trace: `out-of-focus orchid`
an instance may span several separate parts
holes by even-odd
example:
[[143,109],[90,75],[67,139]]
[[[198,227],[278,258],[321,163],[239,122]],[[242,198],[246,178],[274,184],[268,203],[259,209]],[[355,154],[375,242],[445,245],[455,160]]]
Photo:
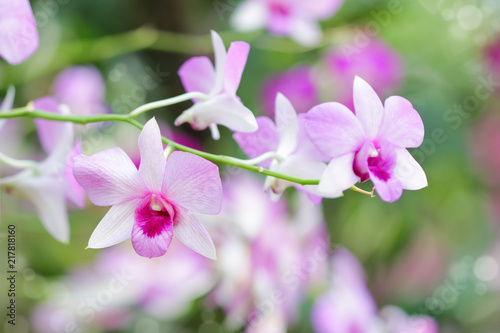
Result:
[[307,132],[311,140],[321,152],[331,160],[320,181],[319,190],[326,193],[337,194],[351,187],[359,181],[363,182],[370,179],[373,183],[378,194],[383,201],[392,202],[400,198],[403,189],[412,190],[417,190],[427,186],[427,181],[424,171],[411,155],[405,148],[416,148],[422,143],[424,135],[424,126],[418,113],[409,101],[399,96],[393,96],[387,99],[384,106],[375,92],[368,83],[357,76],[354,82],[354,102],[356,115],[340,103],[327,103],[314,107],[305,115]]
[[215,249],[209,234],[192,213],[210,214],[214,215],[220,213],[222,189],[217,166],[210,162],[195,155],[182,152],[174,152],[165,160],[160,132],[157,122],[153,117],[145,126],[139,138],[139,146],[141,157],[139,171],[124,151],[119,148],[111,148],[90,156],[80,155],[75,158],[74,175],[79,184],[84,188],[92,202],[99,206],[113,206],[96,228],[89,241],[88,248],[102,248],[114,245],[131,237],[134,248],[139,255],[151,258],[163,255],[167,250],[174,234],[183,243],[195,251],[209,258],[215,259]]
[[[92,265],[76,268],[56,284],[63,286],[58,292],[50,294],[48,300],[37,307],[33,313],[31,320],[35,332],[44,333],[64,332],[68,326],[86,332],[93,329],[111,331],[123,329],[131,325],[134,319],[134,311],[140,309],[148,315],[166,320],[174,319],[188,311],[193,300],[207,293],[215,284],[215,275],[212,268],[212,261],[207,259],[192,251],[175,239],[165,256],[156,260],[147,260],[134,254],[131,246],[118,246],[103,250]],[[106,302],[100,302],[104,298]]]
[[[78,144],[73,148],[73,124],[44,120],[36,120],[36,125],[41,144],[48,155],[46,159],[39,163],[27,161],[23,171],[12,176],[0,180],[0,185],[6,188],[9,193],[30,202],[35,208],[44,226],[53,237],[62,242],[69,242],[69,227],[66,203],[66,197],[82,209],[84,205],[84,192],[72,177],[72,158],[79,150]],[[50,112],[68,114],[70,113],[63,105],[59,105],[58,101],[51,97],[44,97],[34,101],[33,107]]]
[[322,35],[321,29],[317,21],[327,19],[336,13],[345,0],[312,0],[308,1],[298,0],[245,0],[235,11],[231,19],[231,22],[235,29],[241,31],[250,31],[266,27],[266,29],[271,33],[278,36],[289,36],[298,43],[310,47],[318,45],[321,41]]
[[105,84],[101,74],[98,69],[92,66],[75,66],[66,69],[57,76],[53,86],[53,94],[63,103],[67,104],[74,114],[83,115],[91,115],[108,113],[110,109],[104,102],[105,96]]
[[35,52],[38,47],[39,39],[34,16],[30,4],[28,0],[0,0],[0,56],[13,65],[17,65],[23,62]]
[[219,139],[217,124],[225,126],[235,131],[244,132],[255,132],[258,127],[253,113],[243,105],[236,94],[247,59],[250,46],[244,42],[235,42],[231,44],[227,53],[222,39],[216,32],[212,30],[212,39],[215,58],[215,69],[208,57],[193,57],[182,65],[178,73],[186,92],[199,92],[207,95],[205,99],[193,99],[194,105],[179,116],[175,122],[177,126],[188,121],[195,130],[202,130],[209,127],[214,139]]
[[317,89],[313,79],[312,67],[307,66],[301,66],[292,69],[282,74],[271,76],[265,82],[261,91],[261,98],[264,112],[271,117],[275,117],[275,103],[277,94],[281,92],[284,96],[288,98],[298,113],[306,112],[319,103],[319,99]]
[[[258,117],[259,130],[253,133],[235,133],[234,138],[246,154],[251,158],[260,156],[267,152],[275,152],[275,157],[272,162],[266,161],[261,163],[261,165],[274,171],[293,176],[309,179],[319,179],[326,169],[326,165],[322,160],[322,155],[310,142],[304,130],[302,117],[298,117],[290,101],[280,93],[276,97],[276,125],[267,117]],[[266,177],[265,189],[270,191],[271,197],[276,200],[280,197],[282,192],[294,183],[272,177]],[[316,185],[305,185],[303,189],[314,194],[320,194]]]
[[401,82],[403,75],[403,64],[401,58],[397,52],[388,45],[379,39],[371,38],[368,42],[361,47],[357,45],[345,45],[331,50],[324,55],[323,63],[327,70],[317,71],[320,75],[322,89],[321,94],[330,100],[334,100],[346,106],[350,109],[353,109],[353,87],[351,83],[356,76],[362,77],[367,81],[372,83],[372,87],[381,97],[387,97],[397,89]]
[[375,303],[365,283],[365,274],[361,265],[353,255],[347,249],[339,248],[333,255],[331,264],[332,275],[328,289],[324,294],[317,299],[313,307],[312,322],[316,333],[339,333],[348,332],[371,333],[438,333],[438,326],[432,318],[425,316],[409,316],[400,309],[394,306],[386,306],[379,314]]
[[492,71],[497,78],[500,77],[500,37],[497,36],[495,40],[486,48],[485,53],[486,61],[490,71]]

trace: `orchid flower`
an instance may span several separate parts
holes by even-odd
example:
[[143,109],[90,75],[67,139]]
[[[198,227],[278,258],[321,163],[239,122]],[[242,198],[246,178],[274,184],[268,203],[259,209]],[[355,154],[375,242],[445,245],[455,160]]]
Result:
[[[69,241],[69,227],[66,198],[82,209],[84,205],[84,195],[83,191],[73,178],[71,170],[72,166],[72,156],[79,152],[79,143],[72,148],[73,142],[73,125],[69,123],[64,123],[38,119],[35,123],[42,147],[49,154],[43,162],[22,161],[27,164],[21,172],[12,176],[0,179],[0,185],[6,188],[9,193],[30,202],[34,207],[41,221],[49,233],[59,241],[66,243]],[[69,110],[52,97],[44,97],[33,101],[34,108],[56,113],[69,114]]]
[[194,129],[199,130],[210,128],[213,138],[217,140],[220,136],[217,128],[217,124],[223,125],[235,131],[244,132],[254,132],[259,128],[252,112],[242,104],[239,98],[236,94],[246,62],[250,46],[244,42],[236,42],[232,43],[227,53],[221,38],[216,32],[212,31],[212,39],[215,58],[215,69],[208,57],[193,57],[182,65],[178,73],[187,92],[200,92],[207,95],[204,100],[193,99],[194,105],[179,116],[175,121],[176,126],[186,122],[190,123]]
[[422,143],[424,135],[424,127],[420,116],[409,101],[399,96],[394,96],[387,99],[384,106],[375,92],[368,83],[357,76],[354,81],[354,102],[356,115],[344,106],[338,103],[324,103],[313,108],[305,116],[305,125],[309,136],[314,145],[331,160],[320,181],[319,188],[321,192],[336,194],[349,188],[359,181],[363,182],[370,179],[373,183],[378,194],[383,201],[392,202],[400,198],[403,189],[412,190],[417,190],[427,186],[426,173],[405,148],[416,148]]
[[[283,94],[278,93],[276,100],[276,124],[268,117],[258,117],[259,130],[253,133],[235,133],[234,138],[246,154],[251,158],[260,156],[267,152],[275,152],[275,158],[271,161],[262,162],[261,165],[271,170],[293,176],[311,179],[319,179],[325,170],[327,165],[322,161],[322,155],[310,142],[304,130],[302,117],[298,117],[290,101]],[[276,201],[286,188],[294,184],[290,182],[272,177],[267,177],[265,183],[265,189],[270,191],[271,198]],[[301,188],[310,193],[327,195],[318,191],[318,185],[307,185]]]
[[322,35],[321,28],[316,21],[327,19],[337,12],[345,0],[311,0],[307,1],[299,0],[246,0],[236,9],[231,19],[231,23],[236,30],[243,31],[250,31],[259,29],[265,27],[271,33],[278,36],[289,36],[298,43],[309,47],[319,45]]
[[0,56],[13,65],[17,65],[23,62],[35,52],[38,47],[39,39],[34,16],[30,4],[28,0],[0,0]]
[[92,115],[108,113],[110,109],[105,103],[105,84],[102,76],[98,69],[92,66],[74,66],[66,69],[57,76],[52,88],[54,96],[58,98],[63,103],[67,104],[75,115]]
[[219,213],[221,205],[222,186],[217,166],[201,157],[186,152],[173,152],[165,159],[159,126],[153,117],[145,126],[139,137],[139,146],[141,157],[141,162],[138,170],[127,154],[121,148],[111,148],[90,156],[80,155],[75,157],[74,174],[77,181],[84,188],[93,204],[100,206],[112,206],[91,235],[88,248],[102,248],[112,246],[131,237],[133,247],[139,255],[151,258],[165,254],[174,236],[193,250],[211,259],[215,259],[215,248],[209,234],[192,213],[215,215]]

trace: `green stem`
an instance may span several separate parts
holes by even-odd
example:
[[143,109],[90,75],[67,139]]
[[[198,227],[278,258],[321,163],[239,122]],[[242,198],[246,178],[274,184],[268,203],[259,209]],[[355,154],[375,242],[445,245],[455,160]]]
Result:
[[[113,114],[93,115],[89,116],[73,115],[65,115],[52,113],[39,110],[33,110],[28,107],[14,109],[7,113],[1,113],[0,118],[20,118],[25,117],[35,119],[43,119],[57,121],[70,122],[80,124],[84,124],[107,121],[116,121],[128,123],[134,126],[140,130],[142,130],[144,126],[129,115]],[[246,161],[239,160],[232,157],[221,155],[217,155],[201,151],[181,145],[162,136],[162,140],[165,144],[173,147],[178,150],[191,153],[212,161],[234,166],[245,169],[268,176],[274,177],[302,185],[315,185],[319,184],[319,180],[315,180],[307,179],[291,176],[266,169],[262,167],[247,164]]]
[[207,100],[209,98],[206,94],[199,92],[189,92],[184,94],[163,100],[152,102],[141,106],[135,109],[129,114],[131,118],[135,118],[141,114],[151,110],[171,105],[179,103],[193,99]]

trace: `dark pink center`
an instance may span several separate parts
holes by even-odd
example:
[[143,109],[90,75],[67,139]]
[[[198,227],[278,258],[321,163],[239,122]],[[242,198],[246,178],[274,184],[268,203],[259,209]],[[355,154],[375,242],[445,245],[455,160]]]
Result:
[[273,14],[281,16],[287,16],[291,13],[290,12],[289,8],[285,4],[273,2],[270,6],[270,9]]
[[173,222],[173,217],[166,206],[168,204],[165,199],[155,195],[151,195],[148,199],[144,200],[143,202],[135,212],[135,224],[143,230],[144,235],[151,238],[163,232],[165,228],[170,227]]
[[356,154],[353,169],[356,175],[360,177],[362,182],[363,182],[369,179],[370,175],[374,176],[381,180],[386,181],[390,179],[396,163],[396,158],[393,149],[387,145],[383,147],[374,142],[373,142],[362,147]]

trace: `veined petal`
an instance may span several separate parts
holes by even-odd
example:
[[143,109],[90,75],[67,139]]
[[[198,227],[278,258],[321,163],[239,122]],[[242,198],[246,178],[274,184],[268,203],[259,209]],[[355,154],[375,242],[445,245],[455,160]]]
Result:
[[304,116],[306,131],[313,144],[325,155],[330,159],[358,150],[364,141],[364,132],[358,120],[351,111],[341,104],[337,103],[325,103],[317,106],[312,109]]
[[95,205],[102,206],[106,206],[118,204],[136,198],[142,198],[147,192],[147,188],[134,164],[123,150],[119,148],[110,148],[95,154],[91,156],[79,155],[74,158],[74,176],[78,183],[83,187],[90,199]]
[[250,44],[240,41],[231,43],[227,53],[226,61],[224,71],[224,89],[227,93],[235,95],[240,83],[241,79],[247,60],[250,48]]
[[354,173],[353,168],[355,153],[353,152],[334,158],[328,165],[319,183],[319,191],[326,194],[330,197],[338,197],[342,195],[342,192],[348,189],[354,185],[359,181],[359,177]]
[[236,8],[231,17],[231,24],[236,30],[245,32],[259,29],[265,26],[268,17],[268,13],[265,2],[261,1],[244,1]]
[[214,87],[216,79],[215,69],[212,63],[208,57],[203,56],[201,57],[194,57],[186,61],[181,67],[178,72],[178,74],[184,87],[187,92],[201,92],[209,95]]
[[292,153],[297,149],[298,142],[299,126],[297,114],[289,100],[282,94],[278,92],[276,99],[275,113],[276,117],[276,126],[280,138],[280,142],[277,153],[282,156],[287,156]]
[[215,58],[215,70],[216,78],[214,86],[211,91],[215,93],[221,92],[223,88],[223,82],[225,74],[224,75],[226,60],[226,50],[223,42],[220,36],[216,32],[212,30],[211,32],[213,49]]
[[174,235],[183,243],[194,251],[210,259],[216,259],[216,252],[215,247],[211,238],[207,231],[193,215],[186,210],[181,208],[177,208],[174,223]]
[[[73,137],[73,125],[68,122],[63,122],[40,119],[35,119],[34,121],[42,147],[46,153],[50,154],[59,145],[61,141],[67,141],[64,148],[68,148],[72,145]],[[69,114],[69,110],[63,107],[61,108],[58,100],[50,96],[46,96],[38,99],[33,102],[36,109],[58,114],[64,113]]]
[[211,162],[193,154],[179,151],[174,151],[168,158],[165,170],[165,175],[162,190],[163,195],[171,202],[176,205],[191,211],[204,214],[216,215],[220,212],[222,201],[222,187],[218,167]]
[[[256,118],[258,126],[258,130],[251,133],[245,133],[237,132],[233,134],[233,137],[245,154],[250,158],[255,158],[267,152],[276,152],[280,141],[275,123],[270,118],[263,116]],[[269,159],[258,164],[268,169],[272,159]]]
[[356,116],[361,124],[368,138],[373,139],[375,138],[380,127],[384,114],[384,108],[380,99],[377,94],[369,84],[358,76],[355,77],[354,84],[353,93]]
[[139,168],[139,172],[144,182],[152,192],[159,193],[161,190],[166,164],[160,130],[155,118],[151,118],[145,125],[139,137],[138,143],[139,145],[141,160]]
[[420,146],[423,140],[425,131],[421,117],[409,101],[402,97],[396,96],[392,96],[385,101],[385,111],[383,120],[377,138],[382,140],[384,139],[399,147],[415,148]]
[[201,130],[206,129],[212,123],[223,125],[234,131],[243,132],[253,132],[257,130],[258,126],[255,118],[252,112],[242,104],[237,97],[227,94],[220,94],[207,101],[197,103],[189,109],[185,111],[176,119],[175,123],[176,127],[185,122],[189,122],[195,130]]
[[38,47],[39,43],[39,39],[34,16],[30,4],[28,0],[0,0],[0,55],[8,62],[13,65],[18,65],[24,61],[33,54]]
[[135,211],[141,202],[141,199],[136,199],[115,205],[111,208],[100,222],[89,239],[88,248],[95,248],[95,249],[108,247],[119,243],[131,237],[132,229],[134,225],[134,215]]
[[407,150],[402,148],[398,149],[397,147],[396,151],[397,159],[396,165],[394,171],[395,176],[401,181],[403,189],[412,190],[418,190],[428,186],[426,175],[423,169]]
[[69,225],[67,209],[63,189],[61,185],[57,180],[50,177],[33,177],[23,179],[14,185],[12,189],[13,194],[30,202],[34,207],[42,223],[48,232],[57,240],[64,243],[69,243]]

